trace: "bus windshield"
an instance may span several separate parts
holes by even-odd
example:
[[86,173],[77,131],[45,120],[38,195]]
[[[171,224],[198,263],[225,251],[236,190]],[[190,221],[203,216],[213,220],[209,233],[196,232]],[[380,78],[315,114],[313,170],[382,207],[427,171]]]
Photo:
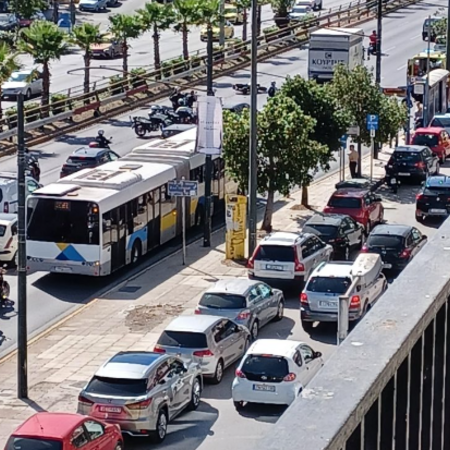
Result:
[[60,200],[41,198],[30,198],[28,201],[27,214],[27,239],[33,241],[79,244],[99,245],[99,220],[98,207],[96,204],[84,201]]

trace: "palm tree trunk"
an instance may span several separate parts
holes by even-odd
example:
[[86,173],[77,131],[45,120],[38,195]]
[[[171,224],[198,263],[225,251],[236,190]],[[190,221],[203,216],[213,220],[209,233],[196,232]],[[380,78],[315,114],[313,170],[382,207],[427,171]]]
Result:
[[269,188],[264,216],[263,223],[262,221],[261,229],[265,231],[270,232],[272,231],[272,219],[274,207],[274,193],[273,189]]
[[[49,63],[48,61],[44,61],[43,66],[43,70],[42,74],[43,78],[43,87],[41,101],[41,105],[43,106],[47,106],[49,105],[50,93],[50,78]],[[47,109],[45,110],[44,111],[44,117],[48,116],[48,109]]]
[[[0,86],[0,119],[4,118],[3,117],[3,110],[1,101],[2,95],[1,84]],[[0,133],[2,130],[0,125],[0,127]]]
[[128,40],[124,39],[123,44],[123,69],[122,67],[124,77],[128,78],[128,46],[127,41]]
[[188,60],[189,58],[188,39],[188,31],[187,24],[185,23],[183,23],[182,27],[183,55],[184,60]]
[[84,73],[84,94],[88,94],[90,90],[90,69],[89,71],[90,63],[90,54],[89,50],[86,50],[84,57],[85,72]]
[[302,188],[301,205],[302,205],[306,207],[309,207],[309,199],[308,190],[308,186],[309,185],[305,184],[301,186],[303,187]]
[[248,17],[248,13],[247,8],[244,8],[243,11],[243,24],[242,37],[243,41],[246,41],[247,39],[247,33]]
[[154,60],[155,70],[159,70],[161,65],[160,52],[159,39],[160,37],[158,28],[156,24],[154,24],[153,29],[154,55]]

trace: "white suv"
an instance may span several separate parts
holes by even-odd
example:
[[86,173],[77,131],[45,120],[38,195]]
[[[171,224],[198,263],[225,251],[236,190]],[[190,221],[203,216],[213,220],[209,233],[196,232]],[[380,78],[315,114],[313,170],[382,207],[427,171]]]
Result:
[[304,283],[312,272],[320,263],[329,261],[332,253],[332,247],[326,244],[316,236],[310,233],[276,232],[263,239],[257,247],[253,255],[249,260],[247,265],[249,278],[261,280],[266,282],[270,285],[276,282],[297,284],[302,288]]

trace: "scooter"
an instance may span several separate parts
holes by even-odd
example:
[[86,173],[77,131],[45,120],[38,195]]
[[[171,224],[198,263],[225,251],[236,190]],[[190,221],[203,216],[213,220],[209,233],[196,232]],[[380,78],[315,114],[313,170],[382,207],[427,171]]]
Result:
[[4,274],[6,273],[6,269],[1,269],[0,274],[0,307],[8,306],[7,305],[10,294],[10,287],[9,283],[5,280],[4,279]]
[[397,194],[400,183],[400,182],[397,177],[393,176],[386,176],[385,180],[387,185],[392,191],[395,194]]

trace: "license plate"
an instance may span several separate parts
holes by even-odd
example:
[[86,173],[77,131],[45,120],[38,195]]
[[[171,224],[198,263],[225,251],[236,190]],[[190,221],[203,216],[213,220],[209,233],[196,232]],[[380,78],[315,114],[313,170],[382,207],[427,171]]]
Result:
[[121,407],[105,406],[100,406],[100,412],[111,413],[120,413],[122,412],[122,408]]
[[397,175],[402,176],[409,176],[412,174],[408,173],[405,173],[399,172],[399,174]]
[[268,270],[283,271],[283,266],[277,265],[268,265],[270,264],[266,265],[266,269]]
[[258,391],[271,392],[275,392],[276,390],[275,386],[263,385],[258,385],[254,384],[253,386],[253,390]]
[[332,302],[324,301],[319,301],[319,306],[324,307],[332,307],[330,308],[336,307],[336,303]]
[[64,267],[56,266],[55,268],[54,266],[54,271],[60,273],[72,273],[72,269],[68,267]]
[[392,264],[386,263],[385,264],[384,262],[383,267],[387,269],[391,269],[392,268]]
[[431,214],[447,214],[447,210],[445,209],[430,209],[429,212]]

